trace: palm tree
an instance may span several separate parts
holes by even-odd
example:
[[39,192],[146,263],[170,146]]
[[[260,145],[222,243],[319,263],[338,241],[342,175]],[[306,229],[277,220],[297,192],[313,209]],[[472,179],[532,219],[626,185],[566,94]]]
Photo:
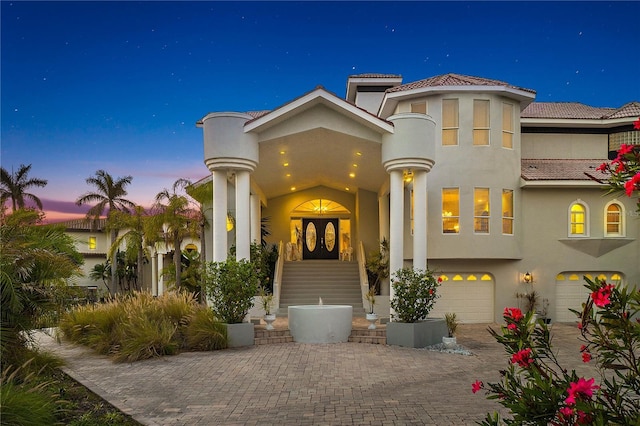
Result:
[[134,210],[131,214],[119,211],[114,211],[112,215],[110,224],[108,225],[109,229],[113,228],[118,229],[127,229],[127,232],[115,239],[112,244],[109,251],[109,257],[113,258],[119,247],[123,241],[126,245],[125,256],[126,263],[136,264],[136,280],[137,286],[143,285],[143,261],[147,253],[145,246],[147,239],[145,233],[148,227],[145,223],[149,220],[145,210],[142,206],[135,206]]
[[[97,202],[94,206],[89,209],[86,216],[88,220],[93,220],[94,225],[107,209],[107,223],[110,223],[112,213],[116,211],[123,211],[127,212],[136,207],[134,203],[124,198],[127,194],[125,187],[130,184],[133,178],[130,176],[121,177],[115,180],[110,174],[103,170],[98,170],[95,175],[86,179],[86,183],[96,188],[96,192],[88,192],[78,198],[75,203],[79,206],[88,203]],[[111,263],[112,272],[110,293],[115,294],[117,290],[117,262],[113,261]],[[112,244],[117,238],[118,234],[118,228],[111,226],[111,240]]]
[[31,187],[43,187],[47,185],[48,181],[43,179],[33,178],[28,178],[28,174],[32,166],[31,164],[27,166],[22,164],[16,173],[9,173],[4,167],[0,168],[0,201],[3,206],[8,199],[11,199],[13,211],[25,208],[25,199],[29,199],[34,202],[41,211],[43,207],[41,200],[33,194],[25,192]]
[[184,179],[179,179],[174,183],[171,191],[165,189],[156,195],[156,202],[154,207],[157,212],[153,219],[156,231],[164,236],[166,245],[172,245],[174,249],[173,258],[173,265],[175,272],[175,285],[179,290],[181,283],[181,267],[182,257],[181,244],[185,237],[198,235],[198,221],[193,219],[193,211],[190,207],[189,199],[184,195],[177,193],[191,185],[191,181]]

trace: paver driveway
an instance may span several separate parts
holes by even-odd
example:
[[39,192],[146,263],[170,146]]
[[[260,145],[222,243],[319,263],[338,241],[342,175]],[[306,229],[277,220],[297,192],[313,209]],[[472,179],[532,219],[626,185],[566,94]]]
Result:
[[[117,364],[84,348],[68,344],[59,344],[46,336],[41,336],[40,343],[43,348],[59,354],[66,360],[68,373],[120,409],[145,425],[296,425],[307,424],[330,425],[352,424],[359,425],[460,425],[473,424],[500,407],[480,394],[471,394],[471,383],[476,380],[493,381],[498,380],[498,369],[505,367],[508,360],[501,346],[494,341],[486,330],[489,326],[499,328],[495,325],[460,325],[457,342],[474,353],[470,356],[363,343],[315,344],[283,343],[212,352],[190,353],[127,364]],[[553,324],[554,343],[567,367],[576,369],[589,377],[595,376],[595,368],[581,363],[576,325]]]

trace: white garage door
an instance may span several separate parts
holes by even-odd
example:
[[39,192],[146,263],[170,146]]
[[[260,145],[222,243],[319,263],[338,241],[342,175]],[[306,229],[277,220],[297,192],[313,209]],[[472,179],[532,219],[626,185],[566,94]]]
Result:
[[488,274],[482,273],[472,274],[464,273],[462,274],[445,274],[441,275],[443,280],[438,289],[439,298],[429,316],[432,317],[444,317],[445,313],[451,312],[456,313],[458,319],[463,323],[489,323],[494,322],[494,282],[493,277]]
[[596,278],[601,279],[605,279],[609,283],[617,283],[621,281],[620,274],[613,272],[564,272],[556,276],[556,310],[554,320],[558,322],[577,322],[578,318],[570,309],[581,311],[583,302],[585,303],[589,294],[589,290],[584,286],[586,283],[582,277],[587,276],[592,280]]

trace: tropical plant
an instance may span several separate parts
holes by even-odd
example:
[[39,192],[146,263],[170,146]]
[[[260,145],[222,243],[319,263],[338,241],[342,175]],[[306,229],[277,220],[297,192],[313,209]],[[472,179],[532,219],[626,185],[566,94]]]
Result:
[[388,240],[384,239],[380,243],[379,250],[370,253],[366,261],[366,268],[369,281],[369,286],[375,289],[376,294],[380,294],[380,288],[383,280],[389,277],[389,245]]
[[[0,359],[3,366],[12,362],[24,349],[30,338],[30,332],[41,316],[48,312],[57,312],[61,309],[55,302],[57,293],[67,289],[67,280],[81,275],[82,256],[76,251],[73,240],[64,232],[64,228],[56,225],[36,226],[41,220],[43,214],[33,210],[18,210],[11,214],[0,216],[0,263],[1,327],[0,331],[1,353]],[[65,303],[65,298],[60,297],[58,303]]]
[[[107,211],[107,222],[110,222],[112,213],[119,210],[120,211],[128,212],[135,207],[135,204],[129,200],[124,198],[127,194],[125,187],[131,183],[133,178],[130,176],[121,177],[114,180],[110,174],[103,170],[97,170],[95,175],[86,179],[87,184],[96,188],[95,192],[88,192],[80,196],[75,202],[78,206],[90,203],[97,203],[89,209],[86,215],[87,219],[92,221],[92,226],[95,226],[102,215]],[[110,290],[114,295],[117,291],[117,263],[112,258],[111,267],[111,283]],[[112,243],[117,239],[118,231],[116,227],[110,226],[110,240]]]
[[189,236],[197,237],[199,232],[199,221],[193,218],[194,212],[189,199],[181,192],[191,185],[191,182],[185,179],[179,179],[174,182],[171,190],[165,189],[155,196],[154,214],[151,220],[151,229],[163,237],[165,244],[173,246],[173,266],[175,274],[174,284],[177,289],[181,289],[182,259],[182,252],[181,247],[182,241]]
[[601,376],[598,385],[594,377],[587,379],[563,367],[551,344],[552,336],[545,322],[535,323],[531,321],[533,312],[524,314],[517,308],[506,308],[503,315],[506,325],[502,326],[500,331],[488,330],[504,348],[510,359],[509,367],[501,372],[501,382],[485,384],[479,380],[472,384],[472,392],[486,390],[489,399],[496,400],[509,411],[511,417],[502,419],[497,413],[487,415],[482,425],[514,424],[523,425],[636,425],[640,424],[640,331],[640,291],[636,288],[628,288],[584,277],[590,294],[581,312],[573,311],[579,318],[578,327],[581,331],[582,343],[580,351],[583,362],[595,361]]
[[115,229],[117,230],[126,229],[125,233],[117,237],[112,243],[107,256],[112,260],[123,243],[125,246],[125,251],[124,256],[126,264],[135,265],[136,281],[135,290],[141,290],[140,286],[143,282],[143,263],[148,254],[146,247],[146,236],[150,227],[147,223],[149,221],[149,217],[142,206],[135,206],[133,212],[129,213],[121,211],[114,211],[110,221],[107,225],[107,230]]
[[409,268],[402,268],[394,273],[391,282],[394,292],[394,296],[389,303],[394,312],[393,317],[400,322],[413,323],[426,319],[434,304],[439,295],[437,295],[437,288],[439,284],[439,279],[436,279],[430,270],[424,270]]
[[102,281],[102,282],[110,293],[108,281],[109,283],[111,276],[111,268],[109,260],[105,261],[107,262],[97,264],[92,268],[89,274],[89,278],[95,281]]
[[376,291],[375,287],[370,287],[368,291],[365,296],[366,299],[369,304],[369,313],[372,314],[374,313],[374,308],[376,301]]
[[245,259],[237,260],[231,257],[223,262],[211,262],[207,264],[205,274],[205,291],[208,298],[211,302],[211,307],[216,317],[228,324],[242,323],[253,305],[253,298],[256,294],[259,284],[259,278],[254,265]]
[[32,193],[25,192],[32,187],[43,187],[47,185],[48,181],[43,179],[33,178],[28,178],[28,174],[32,166],[31,164],[27,166],[21,164],[17,172],[13,173],[9,173],[4,167],[0,167],[0,204],[4,205],[10,198],[12,203],[12,211],[25,208],[25,199],[32,200],[41,211],[43,207],[41,200]]
[[457,330],[457,328],[459,324],[456,313],[445,313],[445,321],[447,328],[448,333],[448,337],[454,337]]
[[273,301],[273,294],[263,286],[261,284],[259,287],[258,294],[260,298],[262,307],[265,312],[265,315],[271,315],[271,309]]

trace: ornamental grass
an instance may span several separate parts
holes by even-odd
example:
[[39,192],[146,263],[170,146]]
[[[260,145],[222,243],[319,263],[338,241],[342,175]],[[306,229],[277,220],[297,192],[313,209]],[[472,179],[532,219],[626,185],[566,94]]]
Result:
[[187,293],[168,292],[156,298],[144,291],[123,296],[117,296],[105,304],[80,306],[64,315],[60,323],[60,330],[63,336],[74,342],[88,346],[100,353],[110,355],[118,362],[128,362],[162,356],[175,354],[182,350],[190,351],[222,349],[227,347],[226,334],[223,326],[206,305],[199,304],[193,294]]

